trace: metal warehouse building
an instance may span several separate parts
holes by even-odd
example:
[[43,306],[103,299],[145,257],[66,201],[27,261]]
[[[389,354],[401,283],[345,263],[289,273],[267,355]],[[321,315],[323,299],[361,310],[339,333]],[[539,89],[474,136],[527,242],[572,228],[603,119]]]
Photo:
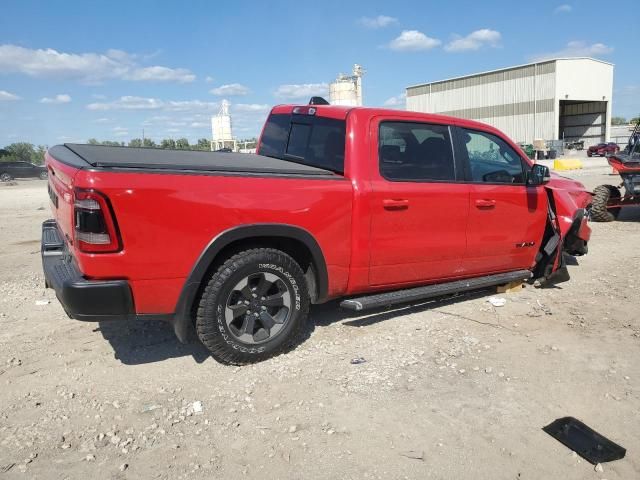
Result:
[[424,84],[406,88],[408,110],[443,114],[481,121],[497,127],[518,142],[532,143],[534,139],[552,140],[557,139],[584,140],[587,145],[609,140],[611,119],[611,104],[613,85],[613,64],[590,58],[561,58]]

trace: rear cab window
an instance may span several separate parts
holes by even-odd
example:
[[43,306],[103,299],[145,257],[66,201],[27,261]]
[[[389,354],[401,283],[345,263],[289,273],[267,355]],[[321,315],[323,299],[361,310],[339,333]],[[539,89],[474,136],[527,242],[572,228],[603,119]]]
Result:
[[332,171],[340,174],[344,173],[346,121],[305,114],[271,114],[266,123],[260,142],[258,154],[304,164]]

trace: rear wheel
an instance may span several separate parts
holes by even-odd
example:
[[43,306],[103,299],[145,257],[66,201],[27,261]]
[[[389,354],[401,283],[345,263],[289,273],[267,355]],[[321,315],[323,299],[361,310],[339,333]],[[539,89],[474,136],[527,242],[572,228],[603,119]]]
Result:
[[304,330],[309,308],[309,296],[303,272],[299,265],[287,254],[277,249],[248,249],[228,259],[211,278],[202,295],[197,312],[196,329],[199,338],[217,360],[230,364],[244,364],[260,361],[279,353],[296,343]]
[[2,173],[0,176],[0,181],[4,182],[8,182],[12,180],[13,179],[11,175],[7,173]]
[[608,185],[602,185],[595,188],[592,202],[591,213],[591,217],[594,221],[601,222],[610,222],[615,220],[618,216],[620,212],[620,207],[612,208],[607,208],[607,206],[611,200],[619,199],[621,196],[619,189],[614,186]]
[[47,180],[48,177],[47,172],[44,171],[39,174],[39,178],[42,180]]

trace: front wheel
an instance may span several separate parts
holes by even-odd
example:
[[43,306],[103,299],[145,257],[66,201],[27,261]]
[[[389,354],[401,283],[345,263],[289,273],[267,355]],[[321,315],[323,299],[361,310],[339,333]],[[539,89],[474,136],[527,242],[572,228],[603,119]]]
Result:
[[0,181],[4,182],[8,182],[12,180],[13,179],[11,175],[7,173],[2,173],[0,176]]
[[591,217],[594,221],[601,222],[610,222],[615,220],[618,216],[620,212],[620,207],[612,208],[608,208],[609,201],[620,199],[621,195],[619,189],[611,185],[600,185],[594,189],[594,193],[592,201],[591,212]]
[[274,249],[261,248],[243,251],[231,257],[219,267],[208,283],[200,299],[196,320],[196,331],[199,338],[217,360],[229,364],[242,364],[258,362],[279,353],[296,343],[304,330],[309,310],[309,294],[302,269],[295,260],[284,252]]
[[45,173],[44,171],[39,174],[39,178],[42,180],[47,180],[48,176],[46,171]]

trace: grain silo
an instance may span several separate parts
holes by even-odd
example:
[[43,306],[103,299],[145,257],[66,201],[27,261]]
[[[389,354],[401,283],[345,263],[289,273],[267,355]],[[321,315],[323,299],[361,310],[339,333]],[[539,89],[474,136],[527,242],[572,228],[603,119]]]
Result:
[[354,64],[352,75],[339,74],[335,81],[330,84],[329,88],[330,104],[334,105],[357,106],[362,106],[362,77],[366,71],[359,65]]
[[226,100],[223,100],[218,115],[211,117],[212,133],[211,151],[214,151],[228,148],[234,151],[237,151],[237,142],[232,133],[232,127],[231,116],[229,110],[230,103]]

